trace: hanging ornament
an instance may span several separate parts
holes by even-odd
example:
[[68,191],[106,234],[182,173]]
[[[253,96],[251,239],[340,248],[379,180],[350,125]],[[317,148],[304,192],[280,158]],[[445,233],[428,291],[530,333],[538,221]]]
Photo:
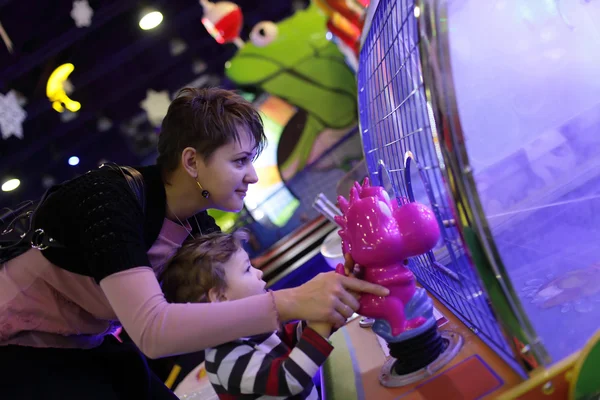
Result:
[[28,104],[28,99],[20,92],[16,90],[12,89],[12,92],[14,92],[17,99],[18,104],[23,108]]
[[159,126],[167,113],[169,106],[171,102],[169,95],[167,91],[157,92],[151,89],[147,91],[147,95],[145,99],[140,103],[140,107],[145,110],[147,115],[148,119],[153,126]]
[[66,123],[71,121],[77,118],[78,117],[78,113],[76,112],[72,112],[68,110],[64,112],[63,111],[60,115],[60,118],[61,122]]
[[201,21],[207,30],[219,44],[230,43],[234,43],[240,48],[244,46],[243,40],[239,37],[243,24],[243,16],[240,7],[235,3],[224,1],[213,3],[207,0],[199,0],[204,10],[204,15]]
[[183,53],[187,50],[188,47],[186,42],[181,39],[177,38],[174,38],[169,41],[170,54],[175,57]]
[[111,129],[113,125],[113,121],[106,117],[100,117],[97,121],[96,127],[99,132],[105,132]]
[[196,59],[195,61],[194,59],[192,66],[192,70],[194,74],[198,75],[202,73],[207,70],[207,65],[205,61],[201,59]]
[[10,54],[14,53],[13,52],[13,44],[10,38],[4,28],[2,24],[0,22],[0,36],[2,39]]
[[74,21],[77,27],[89,27],[92,22],[93,10],[90,6],[87,0],[74,0],[72,8],[70,15]]
[[44,189],[47,189],[56,184],[56,180],[53,176],[49,175],[44,175],[42,178],[42,185]]
[[2,133],[2,138],[6,140],[12,135],[22,139],[23,137],[23,133],[22,124],[26,117],[26,113],[18,103],[17,95],[11,90],[5,95],[0,94],[0,129]]
[[68,80],[69,75],[74,71],[74,65],[70,63],[66,63],[59,66],[52,72],[47,82],[46,93],[48,98],[52,104],[53,109],[61,113],[65,111],[65,109],[74,113],[78,111],[81,107],[80,103],[69,98],[68,93],[72,93],[73,89],[73,85]]

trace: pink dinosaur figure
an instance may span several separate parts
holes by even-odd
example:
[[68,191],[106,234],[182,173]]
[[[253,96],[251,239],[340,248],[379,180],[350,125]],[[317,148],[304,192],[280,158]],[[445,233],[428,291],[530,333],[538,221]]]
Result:
[[[373,318],[386,320],[390,324],[392,336],[397,336],[405,331],[419,327],[427,320],[420,316],[407,320],[405,313],[405,306],[415,294],[415,279],[413,274],[406,266],[408,258],[428,252],[435,246],[440,236],[439,226],[432,211],[423,204],[409,202],[402,198],[402,205],[398,205],[396,201],[391,201],[388,195],[382,187],[371,186],[367,177],[361,186],[357,181],[350,192],[349,201],[339,195],[338,200],[343,215],[335,219],[342,228],[339,232],[344,253],[350,253],[355,262],[363,267],[365,280],[389,288],[390,294],[386,297],[362,294],[358,314]],[[344,274],[344,267],[340,264],[336,271]]]

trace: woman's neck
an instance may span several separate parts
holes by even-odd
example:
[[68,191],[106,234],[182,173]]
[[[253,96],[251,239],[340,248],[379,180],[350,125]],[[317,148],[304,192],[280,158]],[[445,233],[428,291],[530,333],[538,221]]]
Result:
[[169,183],[165,182],[166,202],[166,217],[171,220],[176,222],[179,220],[183,221],[188,218],[196,214],[209,208],[208,200],[201,197],[196,186],[192,184],[193,182],[189,176],[182,177],[175,173],[169,179]]

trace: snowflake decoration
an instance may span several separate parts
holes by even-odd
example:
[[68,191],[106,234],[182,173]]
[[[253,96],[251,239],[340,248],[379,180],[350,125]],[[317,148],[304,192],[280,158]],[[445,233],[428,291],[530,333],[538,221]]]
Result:
[[195,59],[192,65],[192,69],[195,75],[196,74],[200,74],[205,71],[206,71],[207,67],[207,66],[206,62],[200,59]]
[[73,5],[70,15],[75,22],[77,27],[89,27],[92,22],[93,10],[90,6],[87,0],[74,0]]
[[13,52],[13,44],[11,39],[5,30],[1,22],[0,23],[0,36],[2,40],[7,48],[8,52],[12,54]]
[[18,103],[17,95],[12,90],[5,95],[0,94],[0,129],[2,134],[2,138],[7,140],[12,134],[22,140],[23,134],[22,124],[26,117],[26,113]]
[[148,90],[146,98],[140,103],[140,107],[146,111],[148,119],[153,126],[159,126],[167,113],[171,100],[167,91],[157,92],[153,90]]
[[172,38],[169,44],[170,48],[170,54],[173,56],[177,56],[183,53],[187,50],[187,46],[188,47],[186,42],[178,38],[174,38],[173,40]]
[[72,112],[68,110],[63,111],[65,112],[60,113],[60,118],[62,122],[66,123],[71,121],[77,118],[78,117],[78,113],[76,112]]
[[109,118],[105,117],[100,117],[97,121],[97,130],[100,132],[105,132],[111,129],[113,125],[113,123]]

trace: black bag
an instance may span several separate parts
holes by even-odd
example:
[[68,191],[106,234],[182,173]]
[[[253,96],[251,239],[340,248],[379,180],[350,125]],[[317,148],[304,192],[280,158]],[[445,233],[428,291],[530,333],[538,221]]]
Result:
[[[56,185],[46,191],[40,200],[36,202],[32,201],[23,202],[14,209],[5,209],[0,215],[0,267],[6,262],[22,254],[33,247],[38,249],[43,250],[49,247],[63,247],[59,242],[45,235],[43,229],[32,230],[33,217],[39,207],[50,194],[62,186]],[[145,211],[144,181],[140,172],[133,168],[125,166],[119,166],[113,163],[104,163],[99,168],[109,168],[122,174],[126,180],[131,190],[136,197],[141,206],[143,211]]]

